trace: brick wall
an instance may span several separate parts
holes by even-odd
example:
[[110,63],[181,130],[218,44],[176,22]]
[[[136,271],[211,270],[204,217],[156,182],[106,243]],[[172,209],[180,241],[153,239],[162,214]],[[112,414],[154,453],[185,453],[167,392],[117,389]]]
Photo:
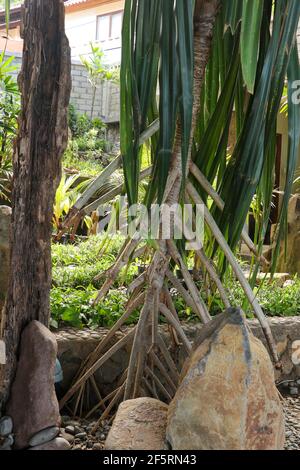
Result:
[[[93,117],[99,117],[109,124],[119,122],[119,111],[120,95],[119,88],[116,84],[109,82],[104,82],[97,87]],[[71,68],[72,80],[71,102],[79,113],[85,113],[90,117],[93,98],[93,88],[89,82],[87,72],[80,62],[74,61]],[[12,74],[16,76],[21,66],[21,61],[22,59],[20,54],[16,54],[13,63],[18,69]],[[13,54],[7,54],[8,56]]]

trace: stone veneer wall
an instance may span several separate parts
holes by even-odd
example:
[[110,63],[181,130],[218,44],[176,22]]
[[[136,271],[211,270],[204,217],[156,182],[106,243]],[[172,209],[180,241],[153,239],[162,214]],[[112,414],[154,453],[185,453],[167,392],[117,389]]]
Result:
[[[101,328],[95,331],[85,330],[80,331],[71,328],[64,330],[59,330],[56,334],[58,345],[58,353],[64,373],[63,389],[66,390],[70,385],[74,376],[83,360],[94,350],[96,346],[106,333],[108,329]],[[292,346],[295,341],[300,340],[300,317],[290,317],[280,318],[276,317],[270,319],[271,328],[275,339],[282,363],[283,367],[282,371],[275,371],[276,380],[277,382],[288,379],[294,380],[300,377],[300,365],[293,364],[292,359]],[[104,395],[110,393],[117,383],[128,362],[130,344],[127,347],[120,350],[102,367],[95,374],[95,379],[101,391]],[[184,325],[184,329],[189,339],[193,342],[201,328],[201,324]],[[260,339],[266,344],[264,338],[261,328],[256,320],[250,320],[249,325],[254,335]],[[182,350],[176,353],[175,361],[181,366],[184,360],[184,355]],[[170,338],[166,328],[160,329],[170,345]],[[122,337],[127,328],[116,334],[114,343]]]
[[[107,124],[119,122],[120,91],[118,86],[111,82],[103,82],[97,89],[93,117],[98,117],[104,120]],[[86,113],[89,117],[91,111],[93,96],[93,89],[89,81],[87,72],[82,64],[77,61],[73,61],[71,69],[72,81],[71,103],[72,103],[77,111],[82,114]],[[13,65],[17,66],[17,70],[12,73],[16,78],[21,67],[22,58],[22,54],[15,54],[7,53],[5,58],[14,55]]]

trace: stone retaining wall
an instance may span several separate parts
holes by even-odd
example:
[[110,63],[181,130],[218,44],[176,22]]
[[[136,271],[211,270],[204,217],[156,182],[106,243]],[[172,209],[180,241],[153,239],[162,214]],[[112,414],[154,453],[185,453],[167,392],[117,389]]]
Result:
[[[97,87],[93,117],[98,117],[108,124],[120,122],[119,121],[120,93],[119,86],[111,82],[104,82]],[[90,116],[93,97],[93,89],[89,81],[87,72],[84,66],[78,61],[73,61],[71,66],[72,86],[71,97],[70,101],[78,112]],[[7,53],[6,58],[14,56],[14,59],[12,63],[17,69],[11,73],[16,78],[21,67],[22,59],[22,55],[17,53],[15,54]]]
[[[61,330],[56,333],[58,345],[59,356],[64,373],[63,389],[66,390],[69,386],[81,363],[95,348],[107,332],[107,329],[101,328],[95,331],[84,330],[80,331],[71,328],[66,330]],[[282,363],[283,367],[282,371],[275,372],[277,382],[284,380],[294,380],[300,377],[300,364],[296,365],[292,363],[293,347],[293,343],[300,340],[300,317],[288,317],[284,318],[274,318],[270,319],[271,328],[275,339]],[[105,395],[111,391],[116,385],[121,374],[128,363],[129,353],[129,346],[119,351],[102,367],[95,374],[96,381],[102,393]],[[191,341],[194,341],[201,326],[199,323],[194,325],[184,325],[185,333]],[[251,320],[249,323],[251,329],[256,337],[260,339],[265,343],[264,337],[260,327],[256,320]],[[181,366],[184,359],[184,354],[181,349],[174,358]],[[162,332],[171,347],[171,342],[170,337],[166,328],[161,328]],[[124,329],[116,335],[114,341],[117,341],[129,329]]]

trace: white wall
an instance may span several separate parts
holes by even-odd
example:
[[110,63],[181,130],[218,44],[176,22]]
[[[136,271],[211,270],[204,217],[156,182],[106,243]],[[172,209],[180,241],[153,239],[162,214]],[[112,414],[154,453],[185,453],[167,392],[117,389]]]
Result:
[[[67,13],[66,18],[66,32],[69,39],[73,58],[78,59],[80,55],[87,55],[90,50],[90,42],[96,43],[96,20],[98,15],[123,10],[124,6],[124,0],[118,0],[118,1],[83,10],[79,12]],[[102,48],[105,53],[105,62],[112,64],[120,64],[121,56],[121,38],[116,40],[110,40],[100,43]]]

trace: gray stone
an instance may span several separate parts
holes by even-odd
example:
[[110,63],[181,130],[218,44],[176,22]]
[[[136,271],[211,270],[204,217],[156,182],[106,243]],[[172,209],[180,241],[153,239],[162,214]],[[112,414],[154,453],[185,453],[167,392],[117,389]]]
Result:
[[14,443],[14,439],[12,435],[10,435],[6,437],[3,442],[0,446],[0,450],[12,450],[12,447]]
[[32,437],[29,442],[29,446],[31,447],[35,447],[46,443],[51,441],[56,437],[57,437],[60,431],[61,430],[57,427],[49,427],[39,432]]
[[75,428],[74,426],[70,425],[68,425],[67,427],[66,425],[65,432],[74,436],[75,436],[76,433]]
[[82,432],[75,435],[76,440],[77,439],[83,440],[87,438],[87,434],[86,432]]
[[60,437],[58,437],[51,441],[41,445],[35,447],[31,447],[29,450],[34,451],[57,451],[68,450],[72,449],[68,441]]
[[11,417],[7,416],[5,416],[0,419],[0,434],[1,436],[6,437],[13,432],[13,423]]
[[61,429],[60,434],[59,438],[60,437],[61,437],[71,444],[73,443],[75,438],[74,437],[74,436],[68,433],[63,429]]

